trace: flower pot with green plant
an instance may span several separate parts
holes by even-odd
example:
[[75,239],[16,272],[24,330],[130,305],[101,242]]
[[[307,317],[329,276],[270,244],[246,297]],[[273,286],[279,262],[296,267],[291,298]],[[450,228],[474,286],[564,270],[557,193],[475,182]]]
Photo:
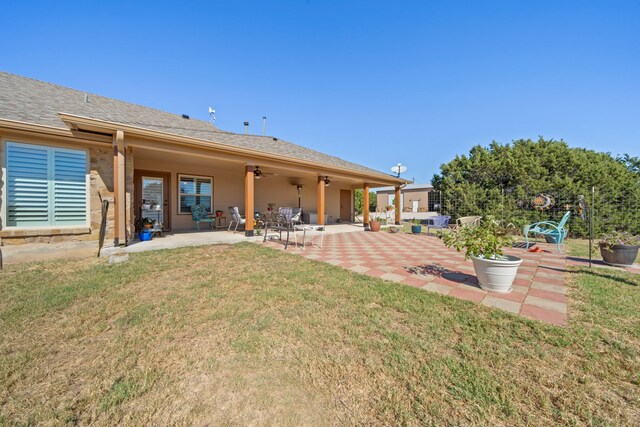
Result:
[[394,208],[394,206],[392,205],[387,205],[386,208],[387,211],[389,212],[393,210]]
[[508,293],[512,291],[512,285],[517,273],[518,268],[522,262],[521,258],[503,254],[503,247],[513,245],[514,238],[505,234],[500,228],[498,222],[488,218],[476,227],[462,227],[458,229],[445,232],[439,230],[438,237],[442,239],[446,246],[454,248],[458,251],[465,250],[465,259],[472,259],[480,287],[485,290],[500,293]]
[[419,219],[415,219],[411,220],[411,232],[414,234],[420,234],[421,232],[421,224]]
[[379,232],[383,221],[385,220],[377,216],[374,216],[370,219],[369,224],[369,230],[373,232]]
[[267,211],[272,211],[276,204],[272,202],[271,202],[267,204]]
[[154,221],[153,219],[146,217],[144,219],[143,217],[142,223],[144,228],[148,228],[149,229],[153,227]]
[[637,257],[640,246],[640,237],[624,231],[614,231],[603,235],[599,243],[601,256],[606,264],[617,266],[626,266],[633,265]]

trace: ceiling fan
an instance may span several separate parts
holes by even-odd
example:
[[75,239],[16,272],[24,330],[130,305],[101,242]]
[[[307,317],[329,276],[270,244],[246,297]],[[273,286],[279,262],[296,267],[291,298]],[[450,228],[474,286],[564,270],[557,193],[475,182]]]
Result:
[[254,178],[256,179],[260,179],[264,176],[269,176],[267,175],[276,176],[280,174],[275,173],[266,172],[262,172],[259,168],[260,167],[256,165],[254,171]]

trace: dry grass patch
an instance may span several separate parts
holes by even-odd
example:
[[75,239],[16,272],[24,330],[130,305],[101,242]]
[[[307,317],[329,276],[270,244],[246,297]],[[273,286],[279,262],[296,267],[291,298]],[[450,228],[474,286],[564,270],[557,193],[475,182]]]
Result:
[[557,328],[473,304],[368,277],[254,244],[179,249],[133,255],[125,265],[108,266],[101,259],[16,266],[2,273],[0,288],[0,423],[87,424],[209,424],[213,425],[440,424],[548,425],[553,424],[632,424],[638,417],[640,350],[638,331],[638,278],[624,273],[613,278],[576,274],[570,296],[580,303],[570,306],[570,328]]

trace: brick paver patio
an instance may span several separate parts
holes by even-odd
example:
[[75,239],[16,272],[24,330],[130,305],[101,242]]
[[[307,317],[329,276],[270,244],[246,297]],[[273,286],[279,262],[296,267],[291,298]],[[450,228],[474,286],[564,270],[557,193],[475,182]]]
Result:
[[[483,291],[478,285],[471,260],[465,261],[464,254],[448,248],[436,237],[403,233],[363,232],[332,234],[325,235],[323,248],[307,245],[305,252],[291,245],[289,250],[311,259],[325,262],[371,276],[463,299],[504,310],[534,319],[560,325],[567,325],[567,289],[565,285],[565,257],[557,252],[555,245],[542,244],[544,252],[532,253],[516,248],[505,251],[523,259],[511,293],[501,294]],[[282,248],[280,241],[271,241],[270,246]]]

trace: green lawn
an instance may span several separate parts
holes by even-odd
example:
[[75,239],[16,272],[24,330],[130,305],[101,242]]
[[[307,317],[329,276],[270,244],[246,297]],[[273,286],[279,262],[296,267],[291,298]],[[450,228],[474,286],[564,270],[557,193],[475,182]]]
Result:
[[157,425],[175,424],[244,425],[422,424],[427,425],[638,425],[640,408],[640,276],[602,268],[570,273],[569,328],[555,327],[452,298],[363,276],[332,266],[252,244],[230,246],[214,246],[135,254],[127,264],[108,266],[103,259],[10,266],[0,274],[0,424],[30,425],[34,424]]

